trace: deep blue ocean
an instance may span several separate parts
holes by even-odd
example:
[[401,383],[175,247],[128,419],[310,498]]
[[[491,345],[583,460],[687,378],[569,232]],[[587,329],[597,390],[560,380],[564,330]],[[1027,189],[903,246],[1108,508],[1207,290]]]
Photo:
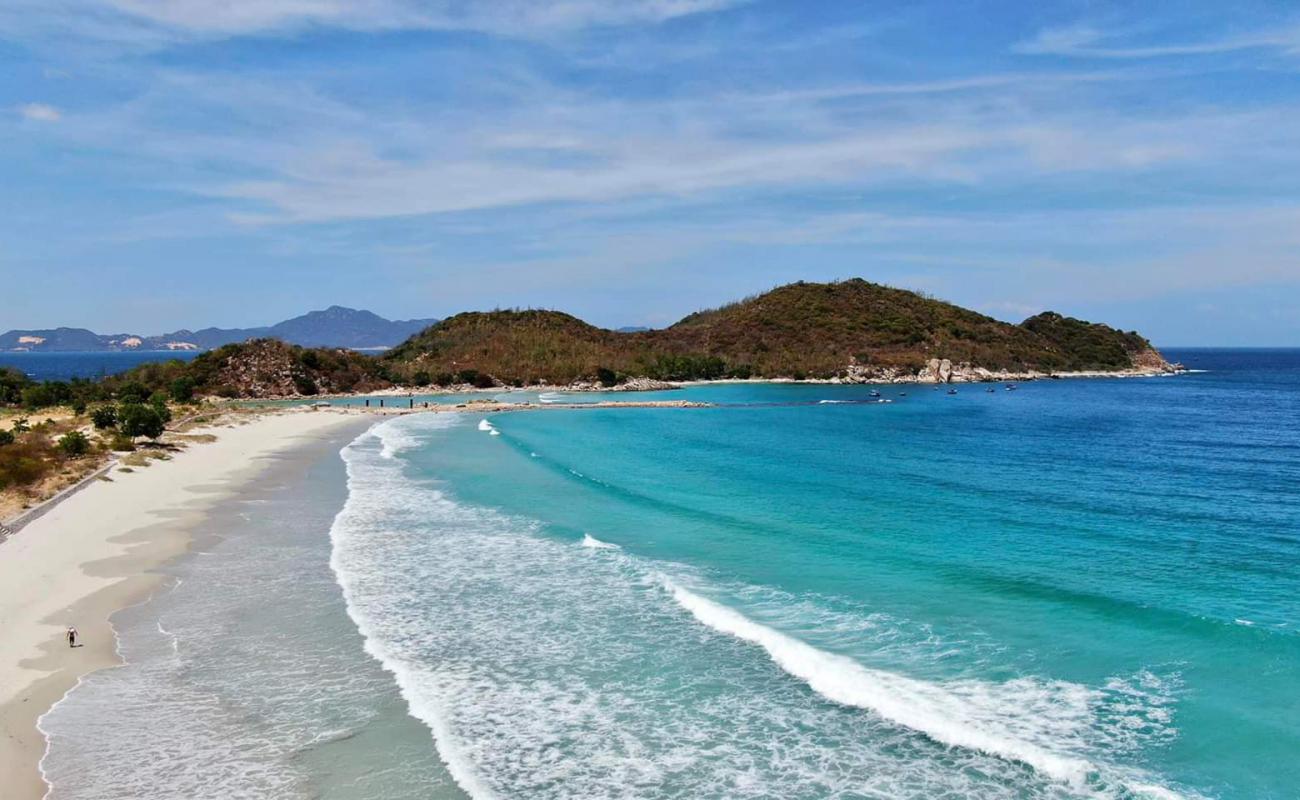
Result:
[[[1188,350],[1169,353],[1196,371],[1176,377],[1045,381],[1005,386],[959,385],[954,396],[927,386],[707,385],[665,395],[716,402],[715,408],[550,410],[489,415],[421,414],[393,419],[365,431],[316,477],[267,494],[245,512],[257,535],[235,532],[182,566],[183,588],[134,613],[122,636],[139,654],[130,667],[96,675],[45,721],[58,735],[46,765],[57,777],[113,760],[113,738],[94,723],[133,680],[148,673],[151,715],[166,704],[167,687],[214,686],[205,706],[235,705],[241,724],[204,737],[207,796],[588,798],[1297,798],[1300,773],[1300,350]],[[331,661],[250,646],[187,661],[187,641],[211,641],[308,604]],[[288,723],[239,698],[287,680],[314,687]],[[166,795],[167,771],[152,783],[136,768],[127,789],[56,790],[53,797]],[[363,780],[322,777],[321,763],[365,764],[397,751],[409,756]],[[287,725],[304,744],[242,773],[237,766],[286,736]],[[224,558],[295,571],[281,580],[249,579]],[[292,562],[268,555],[288,535],[297,537]]]
[[106,352],[0,352],[0,367],[11,367],[22,371],[36,380],[68,380],[74,378],[96,379],[126,371],[140,364],[178,359],[187,361],[198,355],[198,351],[110,351]]

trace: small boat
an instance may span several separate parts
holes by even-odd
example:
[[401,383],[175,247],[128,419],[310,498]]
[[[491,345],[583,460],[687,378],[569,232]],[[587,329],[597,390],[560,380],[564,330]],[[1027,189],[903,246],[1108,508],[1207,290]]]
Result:
[[958,393],[956,389],[952,388],[947,391],[948,396],[949,395],[955,395]]
[[995,393],[995,389],[992,387],[988,387],[986,390],[987,393]]
[[1006,386],[1006,390],[1009,391],[1014,391],[1018,389],[1018,388],[1019,387],[1014,384],[1007,384]]
[[900,392],[899,391],[898,396],[903,397],[907,396],[907,393],[905,392]]
[[877,390],[873,390],[869,392],[869,396],[873,398],[877,398],[881,397],[881,393]]

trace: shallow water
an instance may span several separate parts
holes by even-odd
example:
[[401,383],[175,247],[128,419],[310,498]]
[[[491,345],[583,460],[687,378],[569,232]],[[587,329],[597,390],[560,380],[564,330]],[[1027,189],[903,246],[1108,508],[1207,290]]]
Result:
[[[1292,797],[1300,779],[1300,572],[1300,352],[1199,351],[1174,354],[1202,372],[1172,378],[1035,382],[1013,390],[962,385],[955,396],[918,386],[868,387],[745,385],[700,387],[671,395],[721,403],[712,409],[625,409],[405,417],[382,423],[343,449],[348,488],[333,458],[246,497],[251,534],[233,533],[180,566],[181,587],[119,618],[129,667],[96,675],[46,719],[57,798],[89,796],[470,797],[841,798]],[[56,780],[59,771],[153,759],[126,783],[79,794]],[[159,712],[190,738],[169,750],[122,743],[155,737]]]

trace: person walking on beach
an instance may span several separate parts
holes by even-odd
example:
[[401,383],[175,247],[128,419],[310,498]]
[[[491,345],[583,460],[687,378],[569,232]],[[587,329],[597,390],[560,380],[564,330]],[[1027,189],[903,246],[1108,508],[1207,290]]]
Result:
[[68,642],[70,648],[74,648],[78,646],[77,641],[78,634],[76,628],[72,625],[68,626],[66,634]]

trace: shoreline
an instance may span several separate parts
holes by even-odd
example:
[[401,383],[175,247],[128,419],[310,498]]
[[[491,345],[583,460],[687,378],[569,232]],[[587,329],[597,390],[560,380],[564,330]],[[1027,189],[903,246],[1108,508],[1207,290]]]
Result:
[[[120,610],[147,600],[167,578],[155,570],[191,549],[191,532],[210,509],[267,468],[266,460],[349,426],[359,428],[374,422],[350,414],[295,412],[259,415],[246,422],[217,425],[200,431],[217,435],[217,442],[193,444],[169,460],[129,473],[113,471],[111,481],[95,481],[55,504],[0,547],[0,625],[6,632],[0,644],[0,773],[6,777],[11,800],[36,800],[49,790],[39,767],[47,742],[37,726],[40,718],[91,672],[122,664],[110,616]],[[68,623],[77,626],[83,646],[68,649],[62,633]]]
[[[594,384],[578,383],[562,385],[538,384],[533,385],[480,387],[469,385],[443,386],[396,386],[364,392],[324,393],[313,395],[289,395],[259,398],[210,398],[214,402],[231,402],[249,404],[295,400],[305,402],[353,399],[370,397],[397,398],[477,394],[487,396],[509,393],[595,393],[615,395],[627,393],[659,392],[720,385],[778,385],[841,386],[942,385],[991,383],[1020,383],[1044,381],[1086,379],[1118,379],[1174,377],[1196,371],[1183,368],[1134,368],[1114,371],[1092,370],[1048,373],[1044,372],[1006,373],[993,372],[977,376],[955,371],[948,381],[912,374],[900,376],[856,379],[830,378],[726,378],[676,381],[656,381],[654,386],[631,382],[610,387]],[[706,406],[712,404],[687,401],[612,401],[600,401],[609,407]],[[544,404],[547,408],[592,407],[591,403],[557,403]],[[530,403],[507,403],[513,406],[538,406]],[[466,403],[484,403],[480,399]]]

